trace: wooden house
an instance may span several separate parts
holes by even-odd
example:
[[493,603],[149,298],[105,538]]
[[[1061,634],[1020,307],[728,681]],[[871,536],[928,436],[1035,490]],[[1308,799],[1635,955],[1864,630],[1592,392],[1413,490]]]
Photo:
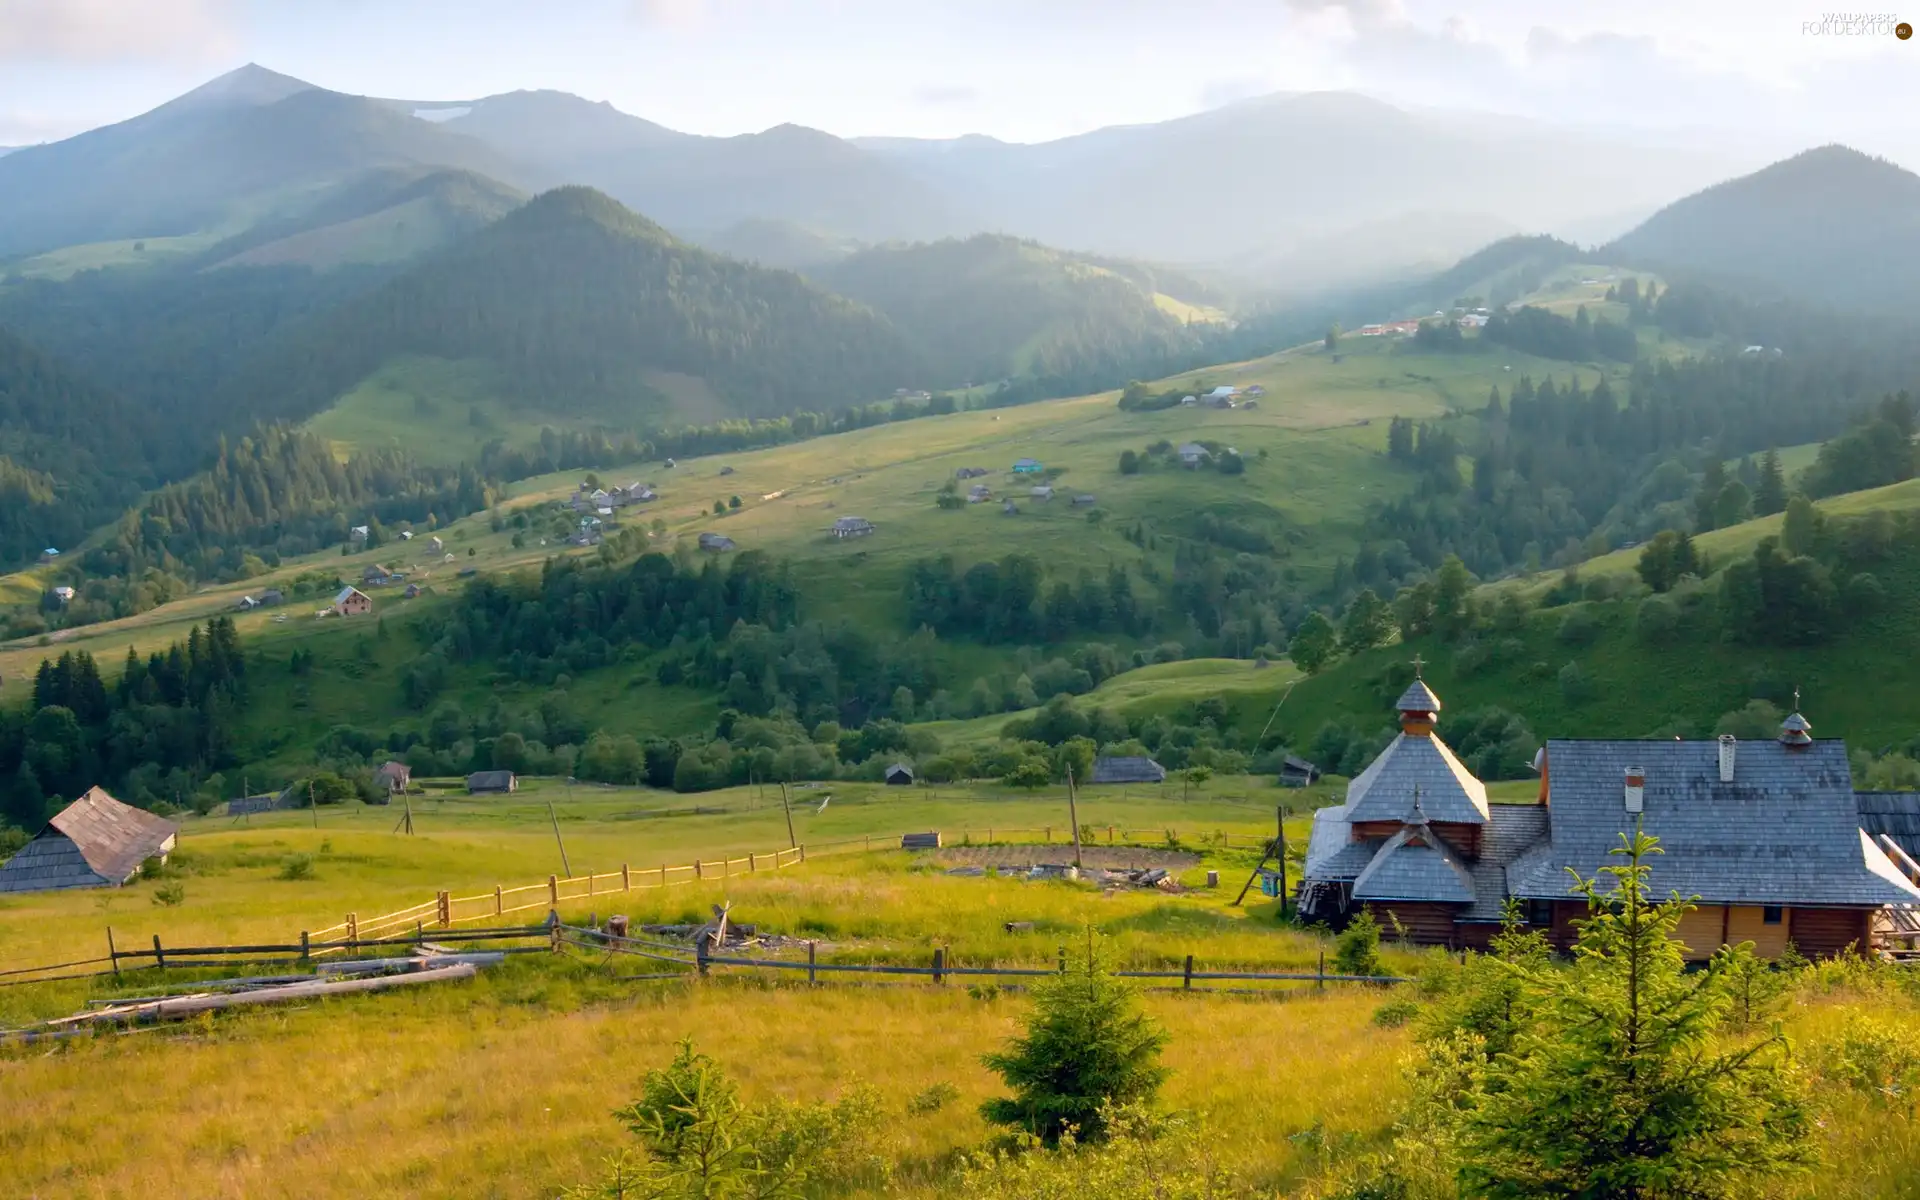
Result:
[[1316,764],[1289,754],[1284,757],[1278,778],[1279,785],[1298,788],[1309,786],[1316,782],[1322,773]]
[[390,759],[373,772],[373,781],[376,787],[388,792],[403,790],[410,785],[411,769],[407,764]]
[[1012,472],[1016,474],[1035,474],[1040,473],[1044,470],[1043,465],[1040,461],[1029,457],[1024,457],[1015,461],[1012,467]]
[[1050,501],[1054,494],[1054,489],[1048,485],[1041,485],[1030,488],[1030,497],[1034,500],[1045,502]]
[[1166,769],[1152,758],[1141,756],[1101,756],[1095,758],[1088,780],[1088,784],[1159,784],[1166,780]]
[[1300,893],[1302,914],[1339,925],[1362,908],[1419,943],[1454,947],[1487,945],[1510,898],[1559,948],[1571,947],[1586,902],[1570,894],[1571,871],[1586,879],[1619,860],[1611,852],[1637,827],[1658,839],[1661,853],[1648,861],[1651,893],[1695,898],[1677,933],[1691,959],[1706,959],[1722,944],[1752,940],[1761,955],[1779,955],[1790,942],[1804,955],[1821,956],[1868,948],[1877,919],[1891,908],[1905,913],[1920,907],[1920,888],[1863,829],[1843,742],[1814,740],[1804,716],[1790,715],[1776,739],[1756,742],[1550,739],[1535,760],[1541,776],[1536,803],[1487,805],[1484,788],[1434,733],[1441,702],[1418,678],[1397,703],[1403,731],[1349,787],[1345,804],[1316,812]]
[[867,536],[876,531],[873,523],[863,517],[853,516],[845,516],[836,519],[830,531],[836,539],[844,539]]
[[1180,446],[1177,451],[1181,463],[1189,468],[1196,468],[1207,460],[1211,456],[1205,446],[1190,441]]
[[517,791],[518,782],[517,777],[513,772],[504,770],[490,770],[473,773],[469,777],[467,783],[468,793],[473,795],[513,793]]
[[698,535],[697,543],[699,549],[710,552],[721,553],[733,550],[736,546],[732,538],[715,533],[707,532]]
[[884,783],[891,786],[907,786],[913,784],[915,780],[914,770],[910,765],[903,762],[896,762],[886,767],[883,776]]
[[149,858],[164,861],[175,847],[179,828],[176,823],[123,803],[96,786],[62,810],[27,845],[0,866],[0,893],[79,889],[124,885],[138,875]]
[[370,597],[354,587],[344,587],[335,597],[331,607],[336,614],[345,617],[371,614],[373,605]]

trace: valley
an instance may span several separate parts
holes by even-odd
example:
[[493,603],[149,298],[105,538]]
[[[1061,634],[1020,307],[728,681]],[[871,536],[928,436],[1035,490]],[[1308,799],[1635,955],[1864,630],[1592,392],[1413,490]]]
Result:
[[[1556,117],[1427,105],[1211,75],[1187,110],[1169,73],[1116,54],[1081,117],[1032,79],[1018,106],[1065,129],[1028,141],[934,134],[1003,83],[935,87],[975,14],[904,56],[918,91],[875,116],[919,132],[856,136],[745,116],[764,89],[820,89],[725,53],[793,15],[736,23],[699,4],[548,15],[493,73],[462,62],[514,5],[436,35],[436,71],[400,72],[361,51],[360,95],[251,64],[75,137],[0,152],[0,1094],[7,1195],[335,1195],[1202,1200],[1514,1200],[1573,1195],[1898,1200],[1920,1171],[1920,777],[1920,241],[1920,175],[1852,147],[1631,127],[1564,88]],[[1430,58],[1423,13],[1341,4],[1281,14],[1305,46]],[[647,86],[734,100],[684,130],[625,91],[562,90],[588,60],[539,52],[587,28]],[[866,49],[921,21],[908,5],[835,44],[828,79],[870,99],[886,78]],[[1510,67],[1575,81],[1598,42],[1539,25]],[[732,67],[694,87],[628,39]],[[406,14],[329,15],[409,41]],[[1608,82],[1623,110],[1649,86],[1620,60]],[[1170,62],[1217,13],[1146,44]],[[1448,45],[1491,47],[1463,20]]]

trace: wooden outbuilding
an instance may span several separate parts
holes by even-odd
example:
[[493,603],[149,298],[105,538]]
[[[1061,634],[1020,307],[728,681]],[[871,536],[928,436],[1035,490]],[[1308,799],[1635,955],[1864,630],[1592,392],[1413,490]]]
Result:
[[95,786],[52,818],[36,837],[0,867],[0,893],[80,889],[123,885],[137,876],[148,859],[166,860],[176,846],[179,827],[176,823],[119,801]]

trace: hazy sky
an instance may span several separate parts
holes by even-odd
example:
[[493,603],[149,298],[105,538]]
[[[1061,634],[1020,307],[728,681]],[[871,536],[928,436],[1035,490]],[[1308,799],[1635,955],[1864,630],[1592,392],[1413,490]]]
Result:
[[1276,90],[1353,89],[1405,104],[1482,109],[1564,121],[1654,129],[1683,125],[1731,130],[1765,144],[1843,141],[1913,161],[1920,136],[1899,126],[1920,104],[1920,39],[1898,42],[1888,30],[1815,32],[1823,10],[1790,0],[1355,0],[432,0],[0,0],[0,144],[54,139],[136,114],[248,60],[339,91],[445,100],[537,86],[571,91],[682,130],[726,135],[791,121],[842,134],[945,136],[978,131],[1017,141],[1041,140],[1109,124],[1159,120]]

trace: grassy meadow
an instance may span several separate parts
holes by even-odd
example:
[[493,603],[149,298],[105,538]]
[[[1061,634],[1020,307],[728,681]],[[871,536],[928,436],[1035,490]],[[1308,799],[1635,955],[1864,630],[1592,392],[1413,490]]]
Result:
[[[1002,1087],[979,1058],[1018,1032],[1027,1006],[1018,991],[929,982],[807,985],[716,971],[710,980],[621,980],[654,964],[572,952],[520,956],[467,982],[239,1013],[53,1045],[0,1049],[0,1091],[10,1102],[0,1132],[9,1195],[37,1197],[548,1196],[597,1176],[606,1158],[632,1143],[612,1115],[687,1036],[740,1083],[747,1100],[822,1101],[871,1085],[890,1116],[879,1138],[892,1178],[860,1195],[950,1196],[956,1157],[985,1147],[993,1133],[976,1110]],[[0,968],[57,938],[95,939],[109,920],[126,943],[159,929],[167,939],[279,934],[287,923],[318,924],[336,910],[545,873],[557,864],[544,800],[553,797],[576,870],[782,844],[785,819],[742,788],[719,798],[735,811],[706,817],[644,817],[663,797],[641,792],[583,795],[552,786],[494,800],[416,800],[418,836],[392,835],[389,810],[322,809],[317,833],[308,812],[190,823],[183,843],[185,903],[153,907],[150,882],[112,893],[13,898],[0,911]],[[765,932],[817,938],[828,961],[924,961],[940,945],[953,963],[1046,963],[1088,924],[1110,936],[1126,963],[1310,968],[1330,943],[1278,923],[1271,902],[1229,906],[1253,853],[1206,844],[1209,828],[1264,832],[1275,790],[1233,779],[1183,802],[1174,794],[1082,792],[1083,822],[1175,826],[1204,866],[1222,870],[1219,890],[1102,893],[1087,885],[947,875],[939,859],[894,851],[817,856],[790,870],[569,904],[569,915],[622,910],[638,920],[692,921],[720,900]],[[1240,1170],[1262,1196],[1330,1197],[1329,1177],[1392,1139],[1415,1029],[1373,1020],[1388,999],[1421,1001],[1425,990],[1306,985],[1257,994],[1151,991],[1142,1002],[1167,1031],[1165,1105],[1203,1118],[1223,1164]],[[1011,796],[993,789],[884,789],[836,784],[826,812],[796,805],[799,837],[1056,819],[1064,798]],[[1909,1195],[1920,1152],[1910,1111],[1835,1090],[1817,1135],[1847,1172],[1808,1180],[1782,1196],[1887,1200]],[[1866,1020],[1911,1037],[1920,1033],[1920,1008],[1884,980],[1838,970],[1802,988],[1783,1016],[1788,1035],[1817,1061],[1836,1032]],[[148,972],[127,979],[0,989],[0,1025],[76,1010],[88,996],[142,994],[158,981]],[[1404,974],[1441,969],[1444,955],[1387,946],[1386,966]],[[313,879],[283,880],[278,868],[290,853],[313,854]],[[114,1119],[99,1121],[103,1080],[111,1078]],[[1007,920],[1034,921],[1033,933],[1006,934]]]

